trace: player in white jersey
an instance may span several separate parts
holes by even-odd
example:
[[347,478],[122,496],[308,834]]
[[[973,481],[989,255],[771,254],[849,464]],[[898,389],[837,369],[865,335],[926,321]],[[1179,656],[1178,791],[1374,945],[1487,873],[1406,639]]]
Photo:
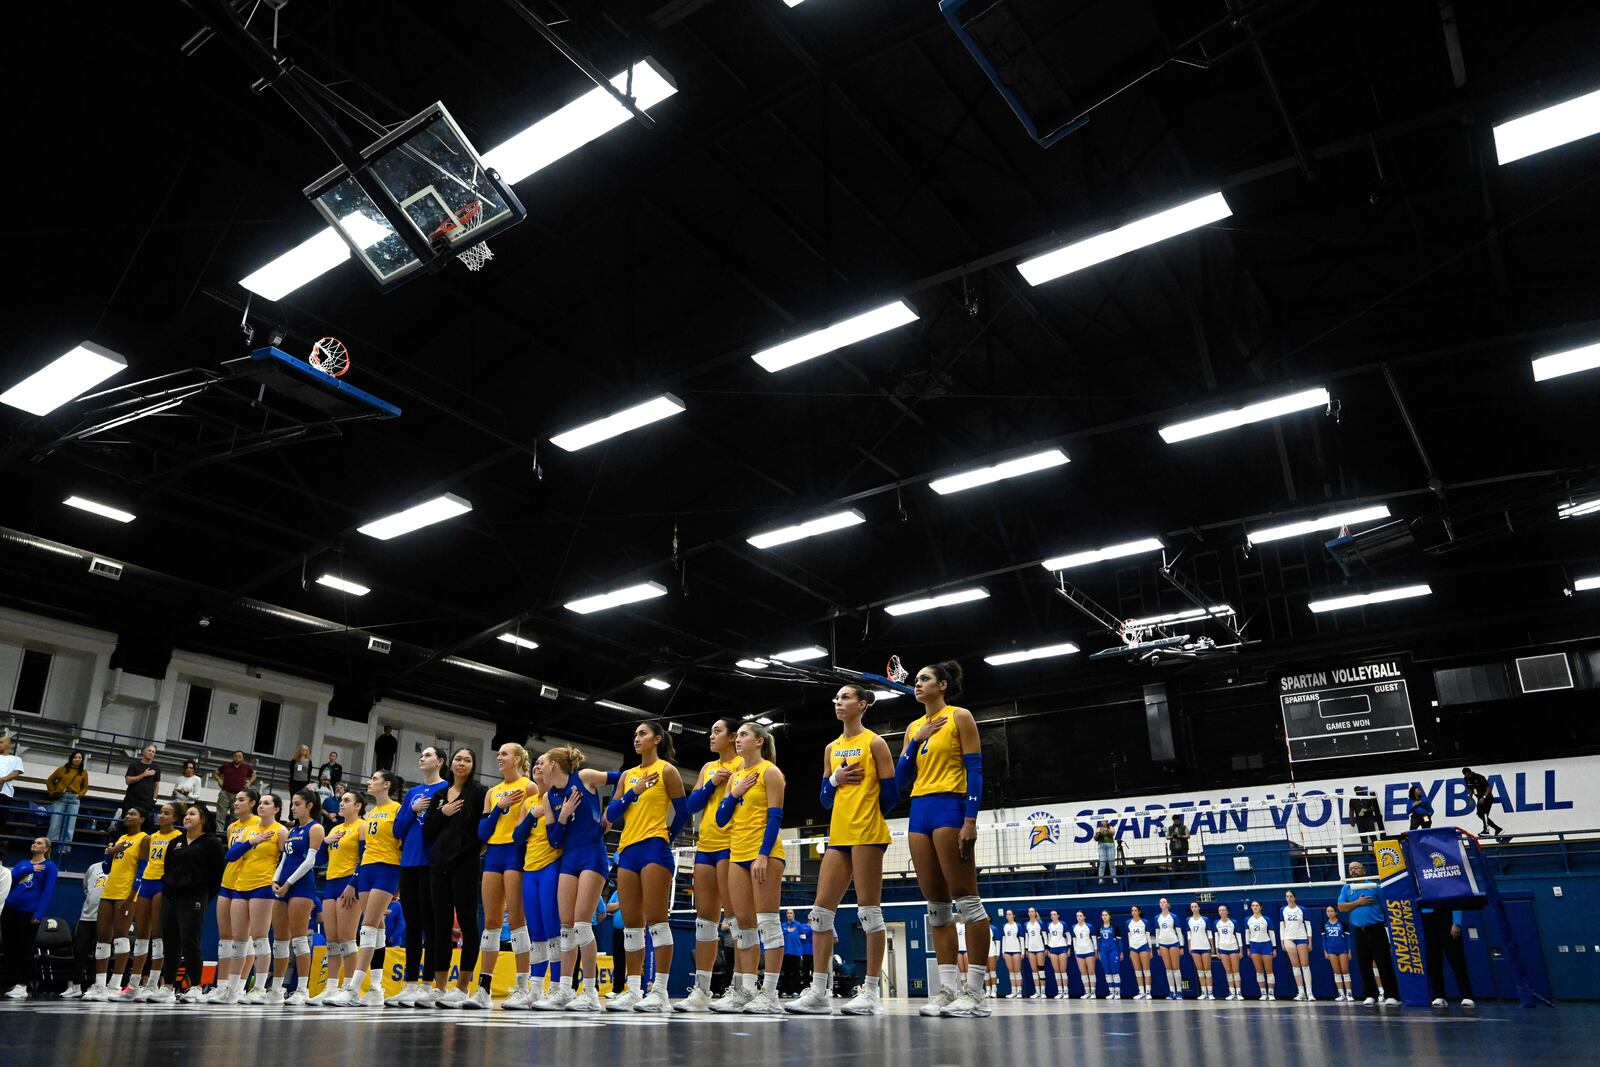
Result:
[[1095,977],[1096,937],[1094,929],[1087,923],[1085,912],[1080,910],[1075,913],[1075,923],[1070,930],[1073,956],[1076,962],[1084,992],[1080,994],[1079,999],[1092,999],[1094,995]]
[[1298,904],[1296,895],[1292,890],[1285,893],[1285,906],[1281,909],[1279,929],[1281,944],[1293,970],[1296,986],[1295,1001],[1315,1001],[1309,965],[1310,949],[1310,921]]
[[1009,977],[1009,990],[1006,999],[1020,999],[1022,995],[1021,965],[1022,961],[1022,942],[1020,929],[1014,910],[1007,909],[1001,932],[1001,947]]
[[987,997],[991,999],[998,997],[998,972],[1000,968],[1000,926],[1004,921],[1004,913],[998,910],[995,914],[995,921],[990,923],[990,934],[986,978]]
[[1149,929],[1143,917],[1142,909],[1137,905],[1130,907],[1130,916],[1125,932],[1129,959],[1133,967],[1137,992],[1132,1000],[1152,1000],[1150,988],[1151,951],[1152,945]]
[[1046,999],[1045,969],[1046,951],[1043,936],[1043,926],[1037,909],[1030,906],[1028,910],[1028,917],[1024,927],[1024,948],[1031,966],[1034,983],[1034,991],[1030,999]]
[[1045,929],[1045,943],[1057,990],[1052,999],[1065,1000],[1069,999],[1068,990],[1068,964],[1069,958],[1065,924],[1061,921],[1059,911],[1052,909],[1050,913],[1050,920]]
[[1168,992],[1167,1000],[1182,1000],[1182,985],[1181,964],[1183,949],[1180,918],[1171,909],[1167,898],[1163,897],[1158,900],[1158,910],[1152,921],[1156,950],[1163,964]]
[[1198,902],[1191,902],[1189,915],[1186,921],[1186,936],[1188,951],[1191,957],[1196,975],[1197,999],[1203,1001],[1214,1000],[1214,981],[1211,970],[1213,946],[1210,923],[1202,913]]
[[964,974],[968,968],[968,953],[965,934],[965,925],[957,923],[958,963],[960,971]]
[[1252,901],[1250,905],[1251,913],[1246,922],[1248,950],[1255,969],[1258,985],[1261,989],[1260,999],[1264,1001],[1275,1000],[1275,984],[1274,959],[1276,952],[1276,933],[1272,930],[1270,921],[1265,914],[1260,901]]
[[1229,993],[1226,999],[1232,1001],[1242,1000],[1241,983],[1239,968],[1243,939],[1239,928],[1232,918],[1226,905],[1219,905],[1217,919],[1213,928],[1213,940],[1217,955],[1222,964]]

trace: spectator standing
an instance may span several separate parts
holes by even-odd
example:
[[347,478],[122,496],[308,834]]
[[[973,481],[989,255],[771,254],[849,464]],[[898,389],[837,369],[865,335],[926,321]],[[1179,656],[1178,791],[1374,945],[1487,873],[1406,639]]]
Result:
[[802,967],[800,957],[802,950],[800,930],[801,924],[797,921],[794,909],[787,909],[782,927],[784,943],[784,955],[780,981],[779,997],[794,997],[806,985],[801,979]]
[[1109,877],[1114,880],[1118,877],[1117,844],[1115,834],[1108,820],[1101,820],[1096,827],[1094,835],[1098,858],[1097,867],[1097,883],[1102,883]]
[[1171,861],[1174,867],[1179,867],[1187,864],[1189,849],[1189,833],[1180,813],[1173,813],[1166,829],[1166,835]]
[[338,760],[338,751],[329,751],[326,762],[319,766],[317,773],[318,778],[326,778],[330,784],[336,787],[342,783],[343,777],[343,769]]
[[1500,836],[1504,830],[1488,816],[1494,804],[1494,793],[1487,778],[1469,768],[1463,768],[1463,780],[1475,803],[1475,811],[1481,822],[1481,836]]
[[[1359,974],[1366,989],[1365,1004],[1397,1005],[1398,983],[1393,966],[1378,882],[1368,876],[1361,861],[1352,861],[1348,866],[1349,880],[1342,888],[1336,905],[1339,912],[1348,916]],[[1374,967],[1379,981],[1373,984]]]
[[189,988],[182,998],[186,1003],[200,1003],[203,968],[201,936],[207,906],[219,891],[225,860],[224,849],[210,812],[198,801],[188,806],[183,816],[183,834],[169,843],[166,850],[160,928],[164,942],[170,950],[163,960],[161,979],[163,990],[175,990],[178,969],[181,964]]
[[50,775],[46,782],[46,790],[51,803],[51,816],[46,836],[53,844],[71,845],[82,798],[87,792],[89,784],[88,774],[85,767],[85,754],[80,750],[73,750],[64,764]]
[[1357,785],[1348,807],[1348,819],[1355,828],[1364,847],[1371,847],[1377,838],[1386,832],[1379,802],[1366,785]]
[[231,821],[234,801],[238,793],[255,785],[258,779],[253,766],[245,761],[242,750],[234,750],[231,761],[222,765],[218,770],[212,773],[212,777],[219,785],[218,810],[227,813],[223,816],[225,825]]
[[13,751],[15,742],[13,738],[0,733],[0,857],[4,857],[8,850],[8,846],[5,837],[11,817],[11,809],[15,802],[15,782],[21,775],[23,768],[22,760]]
[[1433,821],[1433,807],[1420,784],[1414,784],[1408,792],[1407,811],[1409,818],[1409,828],[1413,830],[1431,828]]
[[151,742],[141,750],[140,757],[129,765],[125,773],[126,790],[122,803],[124,815],[128,809],[138,809],[146,822],[151,821],[161,774],[160,768],[154,763],[158,748]]
[[171,799],[182,808],[199,799],[199,791],[202,785],[202,780],[198,773],[195,761],[189,760],[184,763],[182,775],[174,784]]
[[84,990],[93,985],[95,973],[94,961],[99,905],[109,874],[110,860],[102,857],[95,860],[84,872],[83,881],[84,898],[79,917],[74,929],[73,945],[76,968],[76,978],[61,995],[61,1000],[80,999]]
[[296,749],[289,766],[289,791],[291,795],[308,787],[313,777],[313,769],[309,746],[302,744]]
[[393,727],[385,725],[381,736],[374,741],[375,769],[392,770],[398,747],[398,739],[393,733]]
[[32,841],[30,859],[10,869],[11,891],[0,913],[0,988],[4,988],[6,999],[27,999],[29,985],[33,977],[33,951],[36,932],[50,906],[58,876],[57,866],[50,859],[50,840],[40,836]]

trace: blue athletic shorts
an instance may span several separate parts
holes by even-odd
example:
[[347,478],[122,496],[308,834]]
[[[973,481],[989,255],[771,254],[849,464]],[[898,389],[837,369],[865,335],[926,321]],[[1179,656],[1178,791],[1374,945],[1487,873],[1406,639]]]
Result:
[[673,858],[667,842],[660,838],[648,838],[631,844],[618,852],[618,869],[637,873],[651,865],[661,866],[670,871],[673,869]]
[[526,926],[532,939],[537,942],[557,937],[560,933],[560,920],[558,906],[557,888],[559,879],[559,864],[553,861],[536,871],[523,871],[523,902]]
[[483,858],[483,873],[503,873],[509,871],[522,871],[526,848],[514,842],[498,844],[489,844]]
[[[857,846],[846,844],[836,845],[830,844],[826,846],[828,851],[836,851],[848,855],[851,853],[852,848]],[[889,843],[866,843],[859,846],[877,848],[885,852],[889,846]]]
[[386,892],[392,896],[398,893],[400,868],[398,864],[378,863],[360,865],[358,870],[357,881],[358,894],[363,894],[375,890]]
[[141,899],[151,899],[163,892],[163,879],[145,879],[141,881],[137,895]]
[[1019,958],[1022,956],[1022,952],[1016,952],[1008,951],[1003,953],[1004,956],[1008,958],[1016,957]]
[[285,901],[297,899],[305,899],[315,901],[319,899],[314,872],[309,871],[291,885],[283,897],[277,898]]
[[1226,956],[1237,956],[1240,954],[1240,950],[1236,949],[1220,949],[1215,950],[1217,955]]
[[355,876],[335,878],[326,879],[325,888],[325,900],[335,901],[342,895],[346,887],[355,884],[357,880]]
[[908,828],[910,833],[930,835],[938,828],[959,828],[965,820],[965,795],[957,793],[941,793],[912,797]]
[[559,873],[563,875],[577,875],[585,871],[592,871],[598,873],[603,877],[609,873],[608,859],[602,843],[597,841],[586,845],[566,846],[561,855]]
[[722,862],[729,861],[731,854],[731,849],[726,848],[710,852],[696,851],[694,862],[696,866],[706,866],[715,867]]
[[1050,955],[1065,955],[1068,951],[1067,947],[1063,946],[1056,947],[1051,947],[1047,950]]
[[277,900],[276,895],[272,892],[271,884],[247,890],[239,889],[234,891],[234,899],[253,900]]
[[235,891],[226,887],[219,888],[218,897],[221,900],[226,900],[235,899],[236,895]]
[[1088,952],[1074,952],[1074,958],[1079,959],[1085,959],[1094,958],[1097,953],[1093,951]]
[[1282,943],[1285,948],[1292,947],[1297,947],[1308,944],[1307,940],[1288,938],[1283,938]]
[[1248,952],[1253,955],[1272,956],[1275,952],[1275,947],[1269,942],[1267,943],[1248,943]]
[[[736,865],[748,871],[752,868],[754,859],[742,861],[731,861]],[[769,865],[773,863],[783,866],[785,862],[783,858],[769,857]]]

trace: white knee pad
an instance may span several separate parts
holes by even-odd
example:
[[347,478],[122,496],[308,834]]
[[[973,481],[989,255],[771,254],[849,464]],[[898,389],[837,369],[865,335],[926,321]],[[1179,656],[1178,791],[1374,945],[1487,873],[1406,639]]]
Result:
[[288,959],[290,952],[290,942],[286,940],[279,940],[272,943],[271,948],[271,953],[274,959]]
[[577,947],[574,928],[569,926],[562,926],[557,940],[559,951],[564,954],[573,950]]
[[309,936],[300,936],[290,939],[290,950],[294,956],[304,956],[309,954],[311,950],[311,942]]
[[981,897],[976,895],[958,897],[954,903],[963,923],[988,923],[988,918]]
[[697,918],[695,926],[695,941],[700,942],[714,942],[718,940],[719,933],[717,921],[709,919]]
[[623,944],[625,952],[642,952],[645,942],[645,932],[643,928],[634,928],[630,927],[623,930]]
[[729,922],[729,929],[731,934],[736,938],[742,929],[737,919],[738,918],[730,917]]
[[864,933],[871,934],[882,932],[886,926],[881,906],[861,906],[858,910],[859,921]]
[[783,934],[777,913],[760,913],[758,917],[758,933],[761,946],[769,952],[783,948]]
[[[96,960],[106,960],[111,958],[113,954],[113,946],[109,943],[101,942],[97,942],[95,948],[94,956]],[[219,941],[219,958],[220,954],[221,943]]]
[[938,928],[950,925],[954,922],[954,910],[951,902],[935,901],[929,901],[927,909],[927,919],[929,927]]
[[526,953],[530,951],[531,939],[526,925],[511,930],[510,942],[514,953]]
[[480,952],[496,952],[499,948],[499,930],[484,929],[481,933],[479,945]]
[[378,944],[379,928],[371,926],[362,926],[359,932],[357,941],[359,948],[376,950]]
[[150,940],[150,957],[152,961],[164,960],[164,941],[160,938],[155,938]]
[[671,927],[669,922],[661,922],[652,925],[647,928],[654,948],[659,949],[663,947],[671,948],[674,941]]
[[735,934],[735,944],[738,949],[745,950],[755,948],[760,942],[760,936],[757,930],[745,930],[741,928]]
[[559,962],[563,951],[560,937],[555,937],[546,940],[544,943],[548,961],[555,963]]
[[350,957],[355,955],[358,949],[357,941],[347,940],[340,943],[342,951],[341,954],[346,957]]
[[573,927],[573,938],[575,947],[581,948],[595,942],[592,924],[588,922],[576,922]]
[[372,928],[375,932],[376,944],[375,948],[382,949],[387,945],[386,936],[386,926],[381,924]]
[[547,941],[532,941],[529,950],[531,964],[536,965],[543,964],[549,962],[548,947]]
[[253,950],[257,960],[264,960],[270,955],[274,954],[272,945],[268,938],[262,937],[254,940],[253,945]]
[[833,933],[835,928],[835,911],[815,905],[809,912],[808,921],[816,933]]
[[133,944],[133,955],[140,957],[148,956],[150,949],[150,941],[147,939],[136,939]]
[[128,955],[131,949],[131,942],[129,938],[123,937],[114,938],[113,946],[115,955]]

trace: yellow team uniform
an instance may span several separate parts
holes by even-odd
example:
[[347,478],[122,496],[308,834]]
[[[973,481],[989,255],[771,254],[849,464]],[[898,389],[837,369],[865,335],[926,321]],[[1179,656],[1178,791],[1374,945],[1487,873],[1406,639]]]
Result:
[[148,860],[143,876],[145,881],[161,881],[164,877],[164,866],[167,847],[174,840],[182,835],[182,831],[175,828],[165,831],[159,831],[150,835],[150,844]]
[[119,847],[126,845],[119,857],[113,860],[108,876],[102,899],[118,901],[128,899],[132,894],[142,845],[150,835],[142,831],[136,833],[120,835],[115,844]]
[[[541,814],[530,831],[524,857],[524,871],[531,872],[540,870],[559,859],[561,852],[550,844],[547,831],[547,815]],[[524,806],[524,811],[530,811],[542,801],[542,794],[535,794]]]
[[[729,824],[731,859],[739,863],[752,861],[759,855],[766,829],[768,799],[764,773],[775,766],[770,761],[763,760],[752,768],[735,771],[735,778],[742,779],[754,773],[757,778],[749,790],[745,792]],[[769,855],[771,859],[782,860],[786,857],[784,847],[780,836]]]
[[714,790],[702,812],[698,832],[696,848],[701,852],[715,852],[730,849],[730,829],[716,825],[716,810],[725,797],[741,765],[741,759],[736,755],[727,759],[710,761],[703,767],[697,783],[707,780],[716,770],[726,770],[730,776],[721,786]]
[[[524,809],[521,804],[514,804],[498,816],[492,833],[487,843],[492,846],[512,843],[516,827],[521,821]],[[536,789],[531,780],[526,777],[520,777],[512,781],[500,783],[488,790],[489,803],[491,808],[497,807],[500,799],[507,794],[521,790],[526,798],[536,794]]]
[[328,851],[326,878],[330,881],[354,876],[361,856],[359,833],[360,821],[352,823],[342,823],[327,834],[325,845]]
[[270,886],[280,862],[282,853],[281,831],[282,825],[276,822],[269,827],[261,824],[258,818],[257,826],[248,836],[270,831],[274,834],[266,841],[254,845],[240,858],[234,888],[236,892],[243,893]]
[[[947,722],[917,747],[916,756],[917,776],[911,792],[912,798],[933,794],[966,794],[966,773],[956,719],[957,706],[948,706],[932,717],[947,716]],[[907,737],[914,736],[930,718],[925,714],[912,722],[905,732]]]
[[[666,793],[663,771],[666,765],[664,761],[658,760],[647,767],[641,765],[625,772],[621,780],[623,789],[633,791],[636,798],[627,808],[620,839],[619,851],[641,841],[657,838],[664,841],[668,839],[668,825],[671,803]],[[658,775],[657,781],[647,789],[639,785],[651,772]]]
[[834,796],[828,839],[830,845],[887,845],[890,841],[890,832],[879,805],[880,786],[872,746],[878,735],[867,729],[851,738],[841,736],[833,741],[828,748],[830,773],[851,764],[864,767],[865,777],[860,783],[838,786]]
[[[249,815],[230,824],[227,830],[227,845],[229,850],[242,839],[259,831],[260,819],[254,815]],[[222,888],[232,891],[237,889],[238,876],[247,857],[243,856],[226,864],[221,883]]]
[[393,831],[393,821],[401,807],[395,800],[369,808],[364,817],[364,851],[360,862],[362,866],[377,864],[399,865],[401,856],[401,842],[395,838]]

